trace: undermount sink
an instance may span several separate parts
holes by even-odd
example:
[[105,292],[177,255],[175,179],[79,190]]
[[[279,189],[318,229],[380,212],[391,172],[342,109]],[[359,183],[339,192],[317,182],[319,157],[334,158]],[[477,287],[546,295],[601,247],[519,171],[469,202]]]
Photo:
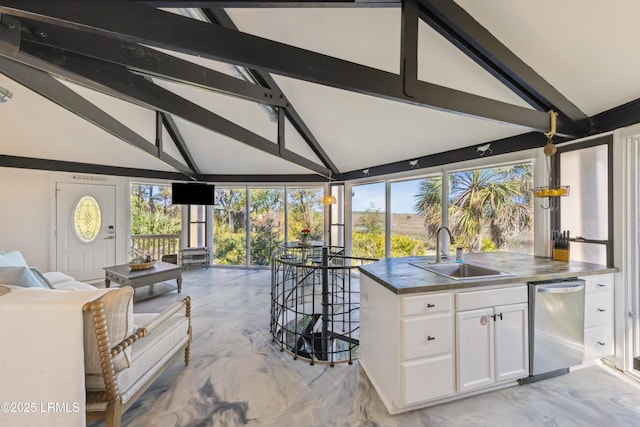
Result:
[[434,263],[424,262],[422,263],[410,263],[412,265],[454,280],[480,278],[487,278],[509,276],[513,274],[486,267],[468,263]]

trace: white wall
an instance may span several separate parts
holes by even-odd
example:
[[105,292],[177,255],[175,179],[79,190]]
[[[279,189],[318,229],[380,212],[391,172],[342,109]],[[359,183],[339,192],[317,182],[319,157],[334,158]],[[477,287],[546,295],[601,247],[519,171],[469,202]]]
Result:
[[14,249],[20,250],[29,264],[43,271],[56,270],[55,249],[55,231],[56,225],[55,208],[55,182],[92,182],[91,178],[100,177],[100,184],[110,184],[116,186],[116,264],[128,262],[129,228],[129,178],[32,170],[0,167],[0,250],[4,251]]
[[42,270],[48,270],[51,263],[50,256],[50,249],[52,241],[51,225],[52,213],[51,172],[0,167],[0,250],[4,251],[14,249],[20,250],[30,265]]

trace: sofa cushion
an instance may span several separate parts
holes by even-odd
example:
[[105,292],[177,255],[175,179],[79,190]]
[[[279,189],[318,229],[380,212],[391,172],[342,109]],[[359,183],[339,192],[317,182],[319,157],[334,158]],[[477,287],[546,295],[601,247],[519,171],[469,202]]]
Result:
[[[133,287],[114,288],[95,301],[102,301],[104,305],[105,314],[109,336],[109,346],[111,348],[129,336],[133,327]],[[96,337],[96,332],[91,312],[84,312],[84,319],[85,366],[85,374],[101,374],[103,373],[100,361]],[[117,355],[113,360],[115,371],[118,372],[130,366],[130,361],[131,349],[129,346],[125,351]]]
[[61,272],[55,271],[53,272],[46,272],[42,274],[54,287],[59,284],[64,283],[70,282],[74,282],[76,279]]
[[90,290],[94,290],[98,288],[94,286],[83,282],[74,281],[66,282],[54,285],[54,288],[60,290],[73,290],[77,291]]
[[0,267],[18,266],[23,267],[29,267],[26,261],[20,252],[16,250],[12,250],[10,251],[0,251]]
[[20,266],[5,266],[0,268],[0,284],[4,284],[23,287],[36,288],[49,288],[45,283],[38,279],[28,267]]

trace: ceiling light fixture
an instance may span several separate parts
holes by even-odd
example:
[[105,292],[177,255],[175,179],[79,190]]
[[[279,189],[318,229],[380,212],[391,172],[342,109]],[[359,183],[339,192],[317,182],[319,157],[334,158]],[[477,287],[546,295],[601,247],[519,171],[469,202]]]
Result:
[[[336,197],[331,194],[324,196],[322,201],[323,205],[333,205],[337,203]],[[333,171],[329,170],[329,175],[328,179],[329,183],[329,191],[331,191],[331,176],[332,172]]]
[[[558,113],[552,110],[549,111],[550,119],[550,131],[545,133],[547,140],[547,144],[544,146],[543,151],[546,157],[548,176],[548,186],[537,187],[533,188],[534,196],[538,198],[546,198],[564,196],[568,196],[570,187],[568,186],[558,185],[554,183],[551,167],[551,158],[557,153],[557,148],[554,144],[552,139],[556,132],[556,122]],[[540,206],[544,209],[550,209],[550,204],[547,206]]]
[[12,98],[13,94],[7,89],[1,86],[0,87],[0,103],[3,103],[8,101]]

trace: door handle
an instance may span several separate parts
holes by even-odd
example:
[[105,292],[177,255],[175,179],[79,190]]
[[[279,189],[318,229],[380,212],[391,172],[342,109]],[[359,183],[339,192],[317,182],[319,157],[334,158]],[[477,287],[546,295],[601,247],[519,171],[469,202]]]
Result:
[[537,293],[566,293],[579,292],[584,288],[584,284],[576,283],[572,284],[564,285],[554,284],[537,287]]

